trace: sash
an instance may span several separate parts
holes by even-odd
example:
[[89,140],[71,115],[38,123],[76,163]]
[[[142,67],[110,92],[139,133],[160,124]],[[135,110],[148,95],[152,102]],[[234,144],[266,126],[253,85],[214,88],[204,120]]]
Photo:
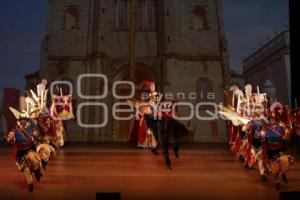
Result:
[[28,141],[25,143],[19,143],[21,144],[15,143],[13,144],[13,148],[12,153],[14,158],[16,158],[17,154],[18,151],[21,150],[25,150],[31,148],[34,144],[30,136],[24,129],[20,129],[17,127],[16,126],[15,132],[18,131],[19,131],[19,133]]
[[19,150],[26,149],[30,147],[34,144],[31,137],[24,129],[19,129],[17,126],[16,130],[20,132],[19,133],[28,141],[26,143],[22,143],[18,144],[18,142],[16,145],[18,149]]

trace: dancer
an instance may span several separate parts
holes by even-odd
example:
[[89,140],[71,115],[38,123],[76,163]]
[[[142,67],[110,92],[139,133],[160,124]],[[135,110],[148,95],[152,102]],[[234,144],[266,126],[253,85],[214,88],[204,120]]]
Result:
[[32,123],[30,123],[30,119],[25,114],[18,111],[13,108],[10,108],[17,120],[17,124],[14,129],[10,131],[7,135],[7,141],[12,144],[13,148],[13,155],[16,160],[16,163],[19,170],[24,173],[28,184],[28,189],[31,193],[33,190],[33,173],[37,181],[39,181],[41,176],[42,176],[41,171],[41,165],[40,158],[36,152],[36,148],[34,144],[34,137],[37,137],[38,133],[36,129],[32,127]]
[[[141,110],[144,112],[138,112],[138,117],[134,120],[131,128],[130,135],[131,141],[138,140],[138,146],[142,144],[146,141],[147,143],[146,130],[151,130],[150,134],[153,140],[158,142],[162,149],[162,153],[166,168],[167,169],[172,169],[168,149],[171,138],[173,139],[173,150],[176,158],[179,158],[179,140],[184,137],[188,136],[188,131],[187,127],[180,123],[174,116],[176,115],[174,106],[176,106],[176,101],[168,102],[162,102],[161,99],[162,95],[159,95],[155,90],[155,86],[154,82],[147,81],[143,81],[142,85],[145,86],[143,97],[143,103],[137,103],[134,105],[139,105],[137,110]],[[158,155],[157,149],[157,145],[151,146],[152,152],[156,155]]]
[[[258,167],[261,178],[262,181],[266,181],[268,174],[272,173],[276,181],[275,185],[276,189],[280,189],[282,186],[282,182],[287,182],[287,174],[289,167],[293,162],[294,158],[290,155],[286,154],[287,150],[287,142],[290,137],[291,133],[297,133],[297,127],[295,121],[297,121],[296,108],[292,113],[287,106],[282,106],[281,102],[275,102],[269,107],[267,107],[268,103],[265,93],[260,93],[258,86],[256,93],[250,93],[251,86],[246,85],[245,90],[246,102],[243,98],[242,92],[236,87],[232,87],[233,93],[232,100],[230,96],[225,92],[230,100],[234,101],[234,97],[238,96],[237,101],[237,105],[233,108],[234,102],[230,105],[227,99],[227,105],[225,106],[221,104],[219,106],[219,114],[226,119],[230,120],[231,124],[232,124],[231,131],[236,127],[241,126],[243,131],[247,133],[241,143],[239,154],[243,156],[245,160],[244,165],[248,168],[253,168],[255,163],[258,163]],[[238,138],[239,134],[237,132],[235,141],[232,139],[235,132],[230,132],[230,144],[231,148],[238,149],[239,142]],[[246,114],[243,114],[242,110],[246,110]]]
[[[275,167],[274,163],[279,162],[280,156],[287,152],[286,142],[289,137],[290,132],[290,128],[286,127],[279,121],[278,120],[279,116],[276,113],[276,111],[274,111],[270,113],[269,112],[268,119],[269,122],[265,128],[266,132],[265,136],[267,145],[267,155],[269,160],[269,164],[272,171],[273,172],[277,170],[272,169]],[[287,182],[287,178],[286,173],[282,174],[281,178],[280,176],[279,178],[278,173],[273,173],[276,181],[275,185],[276,189],[280,189],[281,185],[280,178],[284,181],[282,182]]]
[[139,95],[140,95],[138,100],[128,100],[129,103],[133,105],[136,109],[136,112],[135,117],[132,123],[129,134],[129,140],[134,143],[139,147],[150,149],[153,153],[157,155],[158,154],[156,150],[157,145],[158,141],[156,133],[156,128],[152,123],[151,117],[153,112],[153,102],[150,102],[149,94],[155,94],[155,87],[154,82],[147,81],[143,81],[141,84],[141,90]]

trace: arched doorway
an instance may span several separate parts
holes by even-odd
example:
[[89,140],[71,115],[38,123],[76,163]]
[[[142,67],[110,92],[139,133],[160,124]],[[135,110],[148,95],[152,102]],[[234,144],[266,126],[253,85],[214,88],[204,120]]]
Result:
[[[138,63],[136,66],[136,71],[135,86],[136,86],[144,80],[147,80],[157,82],[157,79],[154,71],[153,68],[149,67],[149,66],[142,63]],[[128,141],[128,138],[130,129],[132,122],[132,120],[119,120],[113,119],[113,125],[115,132],[116,135],[118,135],[118,141]],[[124,67],[121,67],[121,69],[116,75],[113,81],[127,80],[125,81],[130,80],[129,67],[129,65],[125,65]],[[116,92],[119,95],[129,95],[131,91],[130,90],[130,86],[126,85],[122,86],[122,84],[119,88],[119,85]],[[113,98],[113,103],[120,102],[126,102],[126,99],[122,100]],[[124,117],[128,116],[128,114],[126,113],[121,113],[117,116]],[[125,106],[121,106],[118,108],[126,109],[130,107],[123,105]],[[138,95],[135,90],[135,98],[138,98]]]

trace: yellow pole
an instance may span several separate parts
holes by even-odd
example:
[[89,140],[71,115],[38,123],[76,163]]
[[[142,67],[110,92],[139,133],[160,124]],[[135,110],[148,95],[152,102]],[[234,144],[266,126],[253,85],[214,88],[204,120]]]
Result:
[[131,33],[130,42],[130,79],[133,81],[135,81],[135,74],[136,68],[135,64],[136,56],[135,58],[136,48],[136,0],[131,0],[131,24],[130,29]]

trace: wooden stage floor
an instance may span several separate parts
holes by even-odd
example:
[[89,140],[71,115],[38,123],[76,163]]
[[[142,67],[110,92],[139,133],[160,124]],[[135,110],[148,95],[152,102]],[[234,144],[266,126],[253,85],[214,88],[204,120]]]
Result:
[[[240,200],[244,199],[259,200],[274,200],[279,198],[279,192],[274,189],[274,181],[270,178],[267,183],[261,183],[259,175],[257,170],[247,170],[242,168],[242,164],[235,160],[234,155],[223,145],[204,145],[182,146],[178,161],[171,153],[171,158],[173,162],[173,170],[169,171],[164,168],[162,157],[153,155],[147,150],[137,149],[128,145],[108,144],[70,144],[60,150],[55,158],[49,161],[49,167],[42,178],[41,182],[35,184],[35,192],[28,193],[24,175],[17,170],[11,155],[11,150],[8,145],[0,144],[0,199],[34,199],[38,200],[57,199],[96,199],[96,192],[120,192],[122,200],[136,199],[140,200],[147,199],[157,200],[162,199],[186,199],[204,199],[223,200],[229,199]],[[285,189],[300,191],[300,167],[298,163],[288,174],[289,182]]]

